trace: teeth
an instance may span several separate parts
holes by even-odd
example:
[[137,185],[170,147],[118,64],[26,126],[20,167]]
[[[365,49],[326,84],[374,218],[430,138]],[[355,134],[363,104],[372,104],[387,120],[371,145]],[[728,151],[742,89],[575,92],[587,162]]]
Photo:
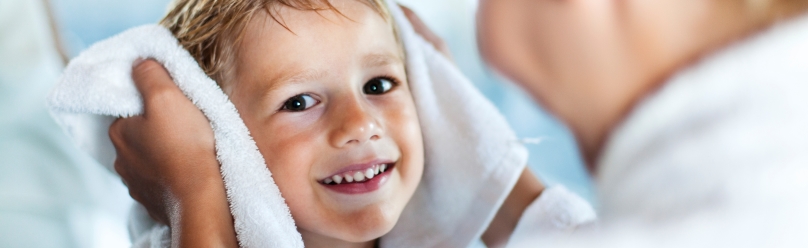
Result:
[[365,172],[364,174],[367,179],[371,179],[375,176],[374,171],[374,169],[370,168],[368,168]]
[[355,181],[359,182],[364,181],[365,177],[365,175],[361,172],[356,172],[355,174],[354,172],[354,177]]
[[352,173],[348,173],[341,175],[335,175],[330,178],[327,178],[322,181],[326,184],[341,184],[343,181],[347,183],[356,182],[362,182],[373,178],[377,175],[386,171],[387,167],[387,164],[379,164],[381,165],[376,165],[363,171],[356,171]]

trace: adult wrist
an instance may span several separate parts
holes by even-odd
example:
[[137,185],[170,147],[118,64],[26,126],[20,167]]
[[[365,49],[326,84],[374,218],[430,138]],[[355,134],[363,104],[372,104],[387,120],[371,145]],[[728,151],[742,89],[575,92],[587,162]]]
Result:
[[233,225],[233,219],[229,209],[223,183],[221,186],[211,185],[200,188],[198,192],[189,196],[177,200],[171,219],[171,225],[172,241],[174,247],[237,247],[236,236]]
[[500,247],[505,246],[509,238],[516,227],[525,209],[542,194],[545,187],[527,168],[525,168],[513,189],[505,200],[487,229],[483,234],[481,238],[486,245],[490,247]]

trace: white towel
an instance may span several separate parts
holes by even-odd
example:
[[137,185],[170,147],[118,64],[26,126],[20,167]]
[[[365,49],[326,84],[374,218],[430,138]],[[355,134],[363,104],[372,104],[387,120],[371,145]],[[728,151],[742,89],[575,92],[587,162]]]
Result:
[[[206,75],[187,51],[182,48],[168,30],[158,25],[147,25],[132,29],[96,44],[71,61],[48,100],[53,116],[82,149],[111,169],[116,154],[107,135],[109,124],[116,118],[142,114],[142,100],[131,79],[132,63],[138,58],[154,58],[164,65],[182,91],[209,119],[214,132],[217,155],[227,191],[239,244],[244,247],[302,247],[303,243],[286,204],[273,180],[262,156],[235,108],[215,82]],[[381,238],[382,247],[466,247],[479,238],[515,183],[527,162],[527,152],[498,111],[462,74],[457,68],[414,31],[402,12],[393,1],[389,0],[388,5],[397,24],[407,55],[408,78],[420,120],[424,139],[425,169],[421,183],[393,230]],[[168,232],[164,226],[149,225],[149,233],[135,232],[133,238],[156,247],[167,244]]]

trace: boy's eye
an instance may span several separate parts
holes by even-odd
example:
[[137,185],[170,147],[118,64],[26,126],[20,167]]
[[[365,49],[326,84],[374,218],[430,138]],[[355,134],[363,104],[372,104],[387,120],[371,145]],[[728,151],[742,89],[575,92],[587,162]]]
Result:
[[382,78],[374,78],[369,81],[363,86],[363,90],[365,94],[377,95],[386,93],[393,88],[394,84],[390,79]]
[[296,112],[305,110],[319,103],[312,97],[306,94],[301,94],[290,98],[284,103],[282,110],[294,111]]

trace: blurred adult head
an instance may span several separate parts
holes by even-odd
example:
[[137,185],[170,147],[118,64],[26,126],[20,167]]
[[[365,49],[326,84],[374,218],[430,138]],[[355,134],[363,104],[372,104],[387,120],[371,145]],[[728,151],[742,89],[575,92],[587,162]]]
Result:
[[643,95],[652,90],[680,68],[697,59],[702,55],[782,19],[801,13],[808,7],[808,0],[530,0],[481,0],[478,16],[478,36],[480,49],[485,59],[499,71],[526,89],[534,98],[568,125],[575,135],[587,164],[592,165],[609,133]]

